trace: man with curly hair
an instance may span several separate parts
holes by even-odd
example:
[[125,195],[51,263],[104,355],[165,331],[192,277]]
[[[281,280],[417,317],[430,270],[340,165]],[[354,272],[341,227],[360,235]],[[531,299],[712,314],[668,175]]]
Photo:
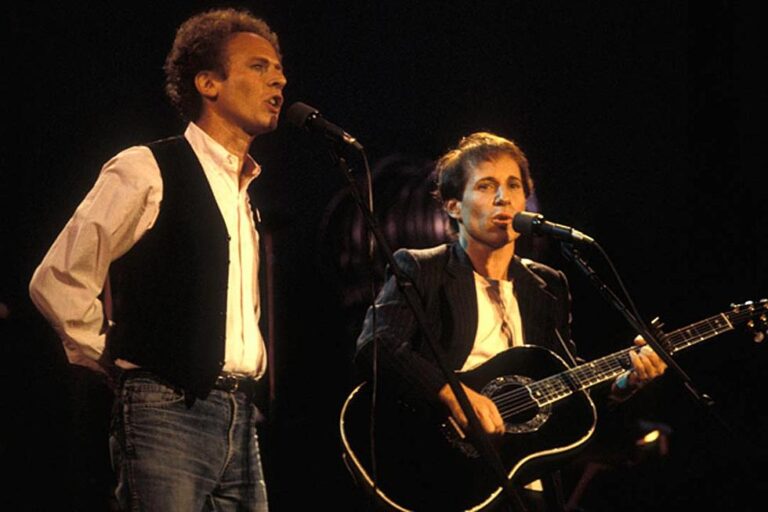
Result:
[[[49,250],[29,284],[32,300],[61,336],[69,362],[109,375],[117,390],[110,447],[118,479],[116,495],[121,507],[132,510],[268,510],[255,424],[261,415],[256,405],[266,368],[265,344],[259,328],[258,257],[259,239],[247,188],[262,170],[247,152],[255,137],[276,129],[286,84],[277,37],[265,22],[244,11],[222,9],[195,15],[180,26],[165,64],[167,95],[188,124],[184,135],[126,149],[105,164],[96,183]],[[109,271],[114,292],[114,314],[107,318],[101,299]]]

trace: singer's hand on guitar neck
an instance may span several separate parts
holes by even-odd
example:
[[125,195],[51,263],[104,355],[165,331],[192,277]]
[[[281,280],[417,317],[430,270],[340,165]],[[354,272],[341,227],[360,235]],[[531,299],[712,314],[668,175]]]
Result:
[[[463,384],[461,384],[464,391],[475,414],[478,418],[485,432],[489,434],[503,434],[505,430],[504,422],[494,402],[487,397],[476,392]],[[438,395],[440,400],[449,410],[452,416],[463,429],[467,429],[468,421],[453,391],[447,383],[440,390]]]
[[611,394],[612,398],[619,400],[624,399],[642,387],[649,382],[663,374],[667,368],[666,364],[645,341],[641,336],[637,336],[634,340],[635,345],[640,346],[640,350],[630,352],[630,360],[632,364],[632,369],[618,378],[613,384]]
[[637,336],[634,341],[635,345],[640,346],[641,350],[630,352],[630,358],[632,362],[633,369],[629,377],[629,385],[639,387],[662,375],[665,371],[667,366],[650,346],[646,345],[645,341],[641,336]]

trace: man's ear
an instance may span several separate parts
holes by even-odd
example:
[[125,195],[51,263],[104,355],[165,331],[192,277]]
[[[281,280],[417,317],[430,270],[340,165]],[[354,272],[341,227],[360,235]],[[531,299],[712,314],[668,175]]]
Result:
[[219,90],[220,79],[215,72],[209,71],[201,71],[195,76],[194,83],[197,90],[204,98],[207,98],[213,101],[218,96]]
[[455,199],[448,199],[444,204],[444,208],[447,214],[452,218],[461,223],[461,200]]

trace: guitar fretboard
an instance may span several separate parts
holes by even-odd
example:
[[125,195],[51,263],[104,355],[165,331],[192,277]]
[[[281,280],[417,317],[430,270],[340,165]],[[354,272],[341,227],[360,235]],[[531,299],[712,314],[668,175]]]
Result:
[[[574,393],[615,378],[631,367],[630,351],[638,351],[641,347],[631,347],[595,360],[528,385],[527,387],[531,395],[540,407],[553,403]],[[735,326],[754,316],[754,310],[744,310],[719,314],[672,332],[665,336],[664,341],[672,354],[728,331],[733,330]]]

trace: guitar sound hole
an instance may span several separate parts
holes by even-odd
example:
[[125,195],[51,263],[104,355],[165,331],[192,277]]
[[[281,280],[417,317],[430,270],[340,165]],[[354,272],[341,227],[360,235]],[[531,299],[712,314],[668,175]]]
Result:
[[540,408],[524,387],[534,381],[530,377],[516,375],[508,375],[491,380],[483,389],[482,393],[493,400],[504,420],[507,433],[523,433],[537,431],[550,415],[551,407],[547,405]]

